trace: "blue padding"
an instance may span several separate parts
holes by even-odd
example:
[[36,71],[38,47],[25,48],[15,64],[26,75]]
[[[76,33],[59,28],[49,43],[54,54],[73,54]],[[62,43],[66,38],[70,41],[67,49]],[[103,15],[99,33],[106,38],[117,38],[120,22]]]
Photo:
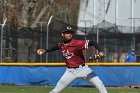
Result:
[[[39,67],[31,66],[0,66],[0,84],[7,84],[24,85],[46,85],[44,86],[51,85],[56,85],[56,84],[61,77],[65,71],[65,67],[53,67],[37,66]],[[100,78],[106,86],[119,86],[136,85],[140,85],[140,67],[138,66],[97,66],[93,67],[92,65],[91,69],[95,71],[95,72]],[[82,80],[76,80],[70,85],[75,86],[90,86],[90,84]]]

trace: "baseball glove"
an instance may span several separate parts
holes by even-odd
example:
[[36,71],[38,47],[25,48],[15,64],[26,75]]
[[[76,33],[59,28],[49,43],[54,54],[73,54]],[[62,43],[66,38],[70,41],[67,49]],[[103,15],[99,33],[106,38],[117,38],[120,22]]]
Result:
[[105,56],[103,52],[99,52],[99,53],[94,55],[94,59],[96,60],[99,59],[103,59]]

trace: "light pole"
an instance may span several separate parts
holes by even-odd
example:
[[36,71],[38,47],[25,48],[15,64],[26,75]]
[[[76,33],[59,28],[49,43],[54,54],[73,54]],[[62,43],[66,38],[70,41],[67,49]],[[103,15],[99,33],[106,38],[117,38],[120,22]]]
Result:
[[130,47],[133,48],[135,49],[135,20],[139,20],[140,18],[135,18],[134,15],[134,7],[135,1],[133,0],[131,0],[131,18],[127,18],[131,20],[131,28],[133,35],[133,46]]
[[[87,26],[90,27],[91,27],[91,20],[80,20],[80,22],[84,22],[85,32],[85,41],[87,39],[86,34],[87,36]],[[87,60],[86,61],[87,56],[86,49],[84,53],[85,59],[85,63]],[[89,23],[88,25],[86,24]]]
[[3,32],[4,30],[3,29],[6,23],[7,19],[8,18],[6,18],[3,23],[2,25],[1,23],[1,48],[0,59],[1,63],[3,60],[2,55],[3,57]]
[[131,23],[132,21],[131,25],[131,28],[133,36],[133,45],[134,46],[130,47],[135,49],[136,45],[135,44],[136,39],[135,36],[135,20],[140,20],[140,18],[127,18],[132,20]]
[[[46,24],[46,22],[36,22],[39,23],[41,26],[41,31],[40,44],[40,48],[42,49],[43,48],[42,41],[42,34],[43,28],[42,30],[43,24]],[[42,62],[42,54],[40,57],[40,62]]]
[[[47,28],[46,37],[46,49],[48,49],[48,43],[49,39],[48,41],[49,37],[48,39],[49,33],[49,26],[51,21],[53,17],[51,14],[51,18],[50,16],[49,20],[47,24]],[[46,55],[46,62],[48,62],[48,52]]]

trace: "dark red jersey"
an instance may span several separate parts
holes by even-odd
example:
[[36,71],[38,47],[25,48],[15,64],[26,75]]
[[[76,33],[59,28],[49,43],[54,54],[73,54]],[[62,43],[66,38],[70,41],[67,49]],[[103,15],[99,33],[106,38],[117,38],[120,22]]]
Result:
[[88,48],[88,46],[89,40],[80,40],[72,39],[69,43],[65,44],[63,42],[58,44],[59,48],[63,54],[64,58],[65,58],[66,66],[70,68],[77,67],[80,65],[85,63],[84,55],[83,54],[83,50]]

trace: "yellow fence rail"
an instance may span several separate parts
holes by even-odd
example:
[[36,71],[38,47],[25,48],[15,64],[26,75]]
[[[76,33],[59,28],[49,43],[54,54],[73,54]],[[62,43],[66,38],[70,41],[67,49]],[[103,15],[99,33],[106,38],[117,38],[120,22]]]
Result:
[[[8,63],[2,62],[1,64],[0,62],[0,66],[65,66],[65,63],[57,63],[59,62],[55,63],[57,62],[49,63]],[[140,63],[105,63],[101,62],[103,63],[86,63],[87,65],[92,66],[140,66]]]

